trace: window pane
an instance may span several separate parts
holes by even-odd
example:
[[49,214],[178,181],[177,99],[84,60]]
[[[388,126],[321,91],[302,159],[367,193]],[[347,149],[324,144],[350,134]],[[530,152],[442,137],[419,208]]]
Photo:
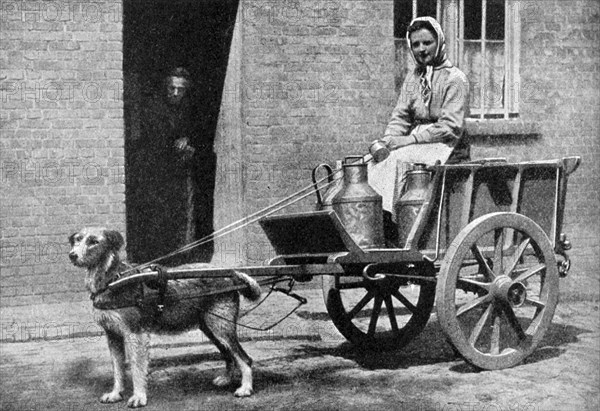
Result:
[[482,0],[464,0],[464,38],[468,40],[477,39],[481,39],[482,8]]
[[435,18],[436,18],[436,6],[437,0],[418,0],[417,5],[417,15],[418,17],[425,16],[429,16]]
[[469,80],[470,84],[470,105],[471,111],[481,108],[480,87],[481,69],[482,65],[481,52],[481,44],[478,40],[477,42],[466,42],[464,45],[464,50],[462,58],[463,63],[461,69],[465,74]]
[[486,39],[493,40],[503,40],[504,38],[505,7],[505,0],[487,0],[486,17]]
[[[481,109],[483,97],[484,109],[500,109],[504,107],[504,89],[505,85],[504,66],[504,43],[498,43],[486,42],[485,59],[482,59],[481,48],[481,41],[466,42],[464,46],[463,65],[461,68],[467,76],[470,82],[471,91],[470,96],[470,105],[471,111]],[[482,97],[481,92],[482,85],[484,89]]]
[[486,42],[486,57],[483,66],[484,71],[485,101],[485,109],[501,109],[504,105],[504,89],[505,85],[504,78],[504,43],[496,43]]
[[394,36],[397,38],[405,38],[408,27],[412,18],[412,0],[394,0]]

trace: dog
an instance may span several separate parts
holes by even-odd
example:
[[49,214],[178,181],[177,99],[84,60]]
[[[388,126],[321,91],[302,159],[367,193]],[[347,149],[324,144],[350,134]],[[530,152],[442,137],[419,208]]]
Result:
[[[118,300],[123,297],[134,302],[128,306],[98,310],[97,322],[106,332],[114,374],[114,383],[111,391],[102,395],[100,401],[104,403],[114,403],[123,400],[126,352],[129,359],[133,383],[133,395],[128,399],[127,406],[134,408],[147,406],[147,379],[149,360],[149,334],[179,333],[198,327],[216,345],[226,363],[226,370],[211,381],[214,385],[222,387],[231,384],[236,368],[241,372],[241,384],[233,394],[238,397],[246,397],[253,394],[252,361],[239,343],[236,331],[236,325],[239,309],[239,294],[254,302],[261,296],[261,289],[258,283],[248,275],[232,270],[230,278],[214,278],[175,280],[166,281],[162,291],[165,298],[165,306],[135,304],[135,299],[129,298],[133,294],[139,296],[140,287],[151,290],[147,285],[138,284],[112,294],[107,284],[119,277],[119,273],[130,267],[119,258],[119,251],[125,242],[120,232],[101,228],[85,228],[69,237],[71,247],[69,258],[75,266],[84,268],[88,271],[84,282],[96,307],[96,302]],[[209,264],[188,264],[177,268],[207,267]],[[209,295],[197,296],[207,289]],[[218,293],[219,288],[226,291]]]

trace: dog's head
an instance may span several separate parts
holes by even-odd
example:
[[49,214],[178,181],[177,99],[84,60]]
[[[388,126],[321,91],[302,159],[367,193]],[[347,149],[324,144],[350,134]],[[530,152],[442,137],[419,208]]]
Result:
[[69,253],[69,257],[72,263],[79,267],[93,268],[105,264],[106,260],[111,256],[117,255],[124,242],[122,235],[116,231],[103,228],[91,227],[93,228],[85,228],[78,232],[71,235],[69,238],[71,249]]

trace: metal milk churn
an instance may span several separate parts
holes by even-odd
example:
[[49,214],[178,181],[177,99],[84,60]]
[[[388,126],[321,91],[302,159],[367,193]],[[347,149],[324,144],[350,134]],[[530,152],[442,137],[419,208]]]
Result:
[[368,168],[362,156],[350,156],[345,158],[343,165],[343,184],[341,189],[332,200],[333,208],[347,231],[360,248],[377,248],[384,247],[382,198],[368,183]]
[[[398,229],[398,239],[400,248],[405,247],[408,236],[429,192],[431,180],[431,173],[427,171],[425,164],[415,163],[412,170],[406,172],[406,181],[398,199],[394,203],[394,214]],[[399,172],[398,179],[402,178]],[[401,169],[400,164],[398,169]]]
[[[343,184],[342,161],[337,159],[335,171],[327,164],[321,164],[313,169],[312,178],[317,198],[316,210],[328,210],[333,209],[333,199],[338,192],[343,188]],[[317,185],[317,173],[320,168],[324,168],[328,172],[327,186],[323,195],[321,192]]]

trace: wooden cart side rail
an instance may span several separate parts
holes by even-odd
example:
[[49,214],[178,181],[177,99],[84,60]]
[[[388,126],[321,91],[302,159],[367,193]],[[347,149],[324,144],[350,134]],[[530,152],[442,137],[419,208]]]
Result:
[[554,238],[555,243],[555,247],[560,247],[561,251],[565,246],[561,237],[564,219],[568,181],[568,177],[574,172],[575,172],[581,163],[581,157],[575,156],[570,157],[566,157],[562,159],[562,167],[560,168],[560,172],[557,201],[557,218],[555,223],[556,227],[556,238]]
[[[232,270],[239,271],[254,277],[281,277],[304,276],[345,274],[342,266],[338,264],[304,264],[298,265],[259,266],[226,268],[218,267],[188,268],[183,269],[173,268],[168,268],[164,274],[168,280],[207,278],[230,278]],[[109,284],[109,289],[117,289],[129,285],[152,280],[158,279],[160,274],[159,271],[146,271],[121,278]]]
[[[564,214],[567,180],[568,175],[576,170],[580,162],[580,157],[567,157],[562,159],[512,163],[497,159],[477,161],[478,162],[434,166],[431,189],[407,239],[406,248],[413,250],[418,250],[424,235],[429,234],[434,244],[429,243],[429,248],[421,251],[431,259],[434,252],[433,261],[443,257],[444,250],[443,239],[449,244],[456,232],[445,232],[446,237],[442,236],[443,215],[448,219],[450,181],[462,174],[460,178],[463,194],[463,199],[460,209],[454,209],[454,229],[464,227],[477,216],[477,208],[485,204],[478,201],[478,173],[493,173],[496,168],[500,174],[510,169],[508,179],[512,187],[508,194],[510,201],[505,210],[500,208],[496,211],[508,211],[528,215],[528,211],[521,207],[525,207],[532,211],[532,196],[527,197],[527,184],[533,181],[538,181],[542,184],[544,177],[539,180],[531,177],[537,175],[537,169],[542,175],[555,174],[546,182],[554,187],[547,193],[551,196],[538,199],[549,206],[547,212],[539,215],[545,223],[544,228],[554,247],[559,245]],[[425,231],[432,219],[437,220],[436,224],[428,226],[432,231]],[[446,231],[453,227],[445,226]],[[535,220],[535,213],[531,217]],[[435,250],[430,247],[435,246]]]
[[566,198],[568,176],[577,169],[581,161],[580,157],[565,157],[560,160],[518,163],[518,173],[514,185],[513,203],[511,206],[511,211],[522,213],[523,198],[524,192],[522,175],[528,171],[537,167],[554,167],[554,195],[552,199],[552,213],[551,224],[546,233],[551,241],[553,248],[558,249],[562,247],[561,243],[561,239],[564,217]]

